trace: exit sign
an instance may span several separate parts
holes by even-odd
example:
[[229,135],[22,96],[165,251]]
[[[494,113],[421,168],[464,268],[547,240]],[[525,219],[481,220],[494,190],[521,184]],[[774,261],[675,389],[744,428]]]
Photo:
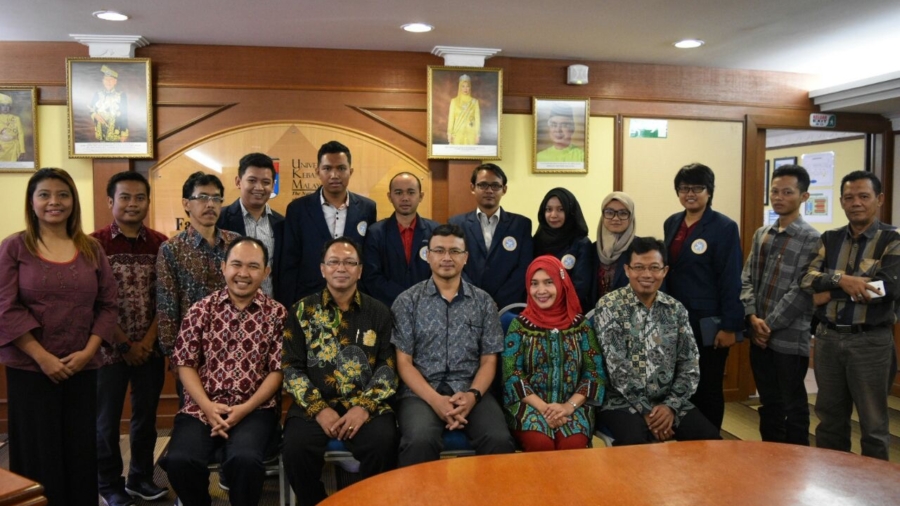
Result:
[[836,116],[833,114],[827,114],[812,113],[810,116],[810,126],[820,128],[835,128],[836,124]]

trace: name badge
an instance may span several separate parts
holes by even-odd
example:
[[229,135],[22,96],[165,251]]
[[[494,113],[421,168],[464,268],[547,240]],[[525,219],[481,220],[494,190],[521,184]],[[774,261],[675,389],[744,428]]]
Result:
[[708,247],[707,242],[703,239],[696,239],[691,245],[691,251],[698,255],[703,254],[707,251]]
[[419,256],[422,260],[427,262],[427,254],[428,248],[427,246],[423,246],[419,251]]
[[517,247],[517,242],[515,238],[511,236],[508,236],[503,239],[502,244],[503,248],[508,251],[514,251]]
[[576,262],[576,258],[571,254],[567,254],[562,257],[561,262],[565,268],[565,269],[570,270],[575,266]]
[[367,227],[367,223],[364,221],[362,221],[358,223],[357,228],[359,235],[364,237],[366,235]]

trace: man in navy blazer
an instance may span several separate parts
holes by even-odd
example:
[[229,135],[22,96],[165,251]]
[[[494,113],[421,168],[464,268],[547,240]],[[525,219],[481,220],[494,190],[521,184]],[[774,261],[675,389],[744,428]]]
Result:
[[320,146],[317,158],[318,162],[317,173],[321,182],[320,188],[315,192],[296,199],[288,205],[284,225],[284,238],[278,276],[279,280],[276,299],[288,308],[302,298],[325,289],[325,282],[319,266],[323,247],[329,240],[339,237],[347,237],[362,247],[369,227],[376,221],[376,204],[371,199],[349,192],[347,188],[353,172],[350,149],[336,141],[331,141]]
[[429,278],[432,272],[426,255],[431,232],[438,226],[437,222],[418,216],[417,209],[424,195],[421,186],[421,181],[414,175],[408,172],[401,172],[390,180],[388,196],[395,210],[391,217],[377,222],[370,227],[366,238],[363,257],[364,267],[362,274],[367,293],[390,307],[398,295],[419,282]]
[[465,233],[469,250],[469,257],[464,269],[465,276],[476,286],[486,291],[501,308],[513,303],[526,302],[525,280],[527,267],[533,259],[533,250],[531,220],[523,216],[503,211],[499,204],[507,189],[507,176],[497,164],[486,163],[474,168],[471,178],[471,190],[476,199],[477,207],[475,211],[451,217],[450,223],[462,227]]
[[[250,153],[240,159],[235,184],[241,195],[234,203],[223,209],[216,224],[218,228],[258,239],[266,246],[273,273],[275,268],[276,255],[283,239],[283,224],[284,216],[272,210],[268,204],[273,190],[276,173],[273,160],[263,153]],[[262,283],[261,288],[266,295],[274,297],[273,278],[271,273]]]

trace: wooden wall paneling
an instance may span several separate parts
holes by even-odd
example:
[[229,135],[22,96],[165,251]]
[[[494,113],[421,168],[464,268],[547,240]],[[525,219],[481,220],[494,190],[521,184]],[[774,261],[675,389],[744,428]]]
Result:
[[447,223],[449,217],[449,203],[452,199],[450,194],[450,190],[448,164],[447,160],[430,160],[428,166],[432,176],[432,200],[431,219],[440,223]]
[[448,197],[447,218],[460,214],[472,211],[476,206],[471,188],[471,175],[474,168],[481,164],[479,161],[460,160],[450,160],[447,164],[447,175]]
[[614,131],[613,164],[613,191],[623,191],[624,179],[624,153],[623,149],[624,137],[624,116],[620,114],[615,116]]

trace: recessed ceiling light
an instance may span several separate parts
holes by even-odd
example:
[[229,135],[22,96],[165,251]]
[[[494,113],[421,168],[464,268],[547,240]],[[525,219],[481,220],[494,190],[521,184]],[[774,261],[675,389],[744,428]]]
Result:
[[402,29],[409,32],[418,33],[423,33],[432,31],[434,28],[434,26],[423,23],[411,23],[402,25]]
[[687,49],[696,48],[701,46],[705,44],[705,42],[701,40],[695,39],[685,39],[673,44],[676,48]]
[[93,16],[103,20],[112,21],[124,21],[129,19],[128,16],[115,11],[97,11],[93,12]]

